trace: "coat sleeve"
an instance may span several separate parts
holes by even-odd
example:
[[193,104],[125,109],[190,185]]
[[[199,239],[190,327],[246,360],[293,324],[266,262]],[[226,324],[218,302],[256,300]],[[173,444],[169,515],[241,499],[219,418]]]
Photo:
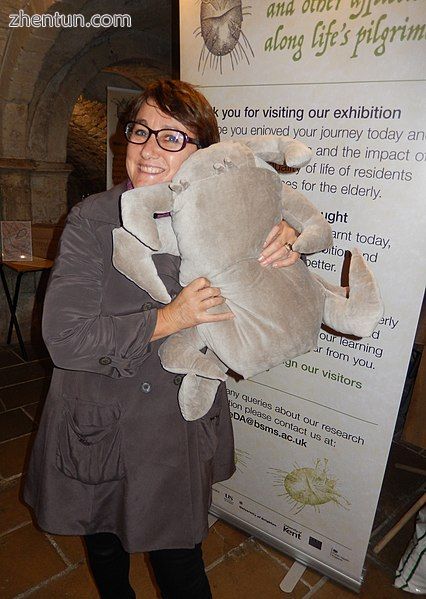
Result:
[[98,373],[116,378],[133,376],[138,368],[151,352],[150,342],[157,320],[157,309],[121,315],[101,315],[103,268],[103,256],[101,246],[89,220],[82,217],[80,207],[76,206],[70,213],[61,239],[60,250],[51,275],[45,299],[43,315],[43,337],[51,355],[54,364],[60,368]]

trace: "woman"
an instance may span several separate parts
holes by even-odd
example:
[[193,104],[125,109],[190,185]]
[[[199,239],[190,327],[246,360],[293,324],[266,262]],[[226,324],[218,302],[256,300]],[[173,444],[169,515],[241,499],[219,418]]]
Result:
[[[124,189],[171,180],[185,159],[198,149],[219,141],[218,128],[212,109],[204,97],[186,82],[162,80],[150,85],[137,102],[126,130],[128,143],[126,163],[129,180],[104,193],[89,197],[70,212],[46,295],[43,323],[44,339],[56,366],[31,458],[24,497],[33,508],[40,527],[52,533],[84,536],[91,570],[103,599],[124,599],[136,596],[129,583],[129,552],[148,551],[163,598],[205,599],[211,595],[201,555],[201,541],[206,535],[212,483],[229,478],[234,471],[233,440],[225,387],[221,385],[209,414],[197,421],[185,422],[178,409],[177,392],[182,378],[162,369],[157,353],[161,340],[172,333],[197,324],[234,318],[231,312],[213,315],[207,309],[225,302],[219,290],[201,277],[182,290],[178,282],[179,259],[169,255],[155,255],[156,268],[174,301],[165,306],[155,301],[112,267],[112,230],[120,226],[119,199]],[[299,257],[287,247],[295,238],[295,232],[284,224],[270,232],[260,261],[264,264],[287,265]]]

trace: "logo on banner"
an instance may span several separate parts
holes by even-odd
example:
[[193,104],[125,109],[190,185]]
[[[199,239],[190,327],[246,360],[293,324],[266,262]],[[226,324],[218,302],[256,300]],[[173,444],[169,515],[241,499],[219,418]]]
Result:
[[234,504],[234,500],[233,496],[228,493],[224,493],[224,500],[228,503],[232,505]]
[[301,531],[298,530],[285,524],[283,526],[283,532],[284,532],[290,536],[299,540],[301,539]]
[[349,559],[342,555],[339,550],[335,547],[332,547],[330,551],[330,556],[339,561],[345,562],[349,562]]
[[223,0],[218,2],[202,1],[200,9],[200,27],[194,31],[195,37],[202,36],[203,44],[200,54],[198,66],[198,71],[202,70],[203,75],[207,65],[222,74],[222,57],[228,56],[233,71],[242,58],[250,65],[250,55],[254,58],[254,53],[250,44],[242,29],[243,17],[251,14],[248,9],[252,7],[242,5],[242,0]]
[[319,550],[323,549],[322,548],[322,541],[319,540],[314,537],[310,536],[309,539],[309,545],[310,545]]

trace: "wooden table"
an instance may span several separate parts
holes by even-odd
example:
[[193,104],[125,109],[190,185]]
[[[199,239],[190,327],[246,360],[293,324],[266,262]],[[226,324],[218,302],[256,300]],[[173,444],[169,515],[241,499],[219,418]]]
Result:
[[[45,258],[41,258],[34,256],[31,261],[0,261],[0,274],[2,283],[10,313],[10,318],[7,339],[7,344],[11,343],[13,328],[15,328],[21,353],[24,360],[28,360],[27,354],[22,336],[16,314],[18,304],[21,281],[24,273],[48,270],[53,266],[53,260]],[[4,271],[5,267],[17,273],[17,275],[12,299]]]

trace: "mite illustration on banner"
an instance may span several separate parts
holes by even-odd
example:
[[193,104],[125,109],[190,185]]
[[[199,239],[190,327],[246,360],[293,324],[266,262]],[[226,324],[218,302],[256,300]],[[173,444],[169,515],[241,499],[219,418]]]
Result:
[[[241,0],[222,0],[218,2],[213,2],[209,0],[202,0],[200,10],[200,27],[194,31],[196,37],[201,35],[204,43],[199,56],[198,69],[204,73],[208,61],[210,67],[222,73],[222,57],[229,56],[232,71],[243,57],[250,65],[249,53],[254,56],[250,43],[242,30],[243,17],[249,14],[249,7],[244,7]],[[243,45],[239,40],[242,39]]]
[[290,502],[296,514],[300,513],[306,506],[312,506],[316,512],[320,512],[320,506],[332,502],[337,505],[346,509],[350,507],[350,502],[339,493],[337,489],[337,480],[332,478],[328,470],[328,458],[316,459],[314,467],[301,467],[297,466],[290,472],[284,472],[278,469],[270,469],[274,474],[275,485],[283,489],[284,493],[279,494],[284,495]]

